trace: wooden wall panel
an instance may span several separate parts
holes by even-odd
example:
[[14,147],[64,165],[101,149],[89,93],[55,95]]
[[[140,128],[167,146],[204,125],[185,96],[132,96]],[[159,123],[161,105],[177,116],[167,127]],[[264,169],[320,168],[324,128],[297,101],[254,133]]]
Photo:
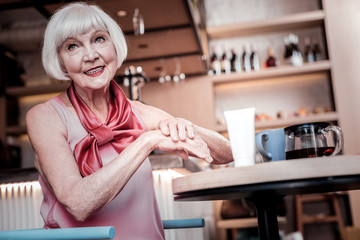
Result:
[[[356,0],[323,0],[323,4],[325,13],[325,23],[328,46],[329,56],[332,63],[332,75],[335,101],[337,110],[339,117],[339,123],[343,130],[345,141],[344,154],[360,154],[360,145],[358,140],[360,135],[360,53],[359,49],[360,35],[360,1]],[[350,201],[352,212],[353,221],[354,225],[360,227],[360,191],[350,192]]]
[[161,84],[157,82],[152,82],[145,84],[141,91],[141,100],[148,104],[159,108],[177,117],[181,117],[189,120],[198,125],[215,130],[214,115],[213,84],[211,80],[206,76],[202,77],[184,79],[179,83],[170,82]]

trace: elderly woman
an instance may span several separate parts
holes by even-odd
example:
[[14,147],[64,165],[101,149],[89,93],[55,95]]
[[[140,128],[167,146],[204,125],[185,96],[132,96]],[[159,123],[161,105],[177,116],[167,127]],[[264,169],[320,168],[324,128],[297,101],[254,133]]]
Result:
[[113,80],[114,76],[127,54],[127,47],[122,31],[113,19],[96,6],[83,3],[72,3],[62,8],[55,13],[49,22],[45,32],[42,60],[45,70],[51,78],[62,80],[71,80],[70,87],[64,92],[44,103],[33,107],[26,116],[27,129],[35,154],[35,165],[40,174],[39,180],[43,190],[44,199],[41,208],[41,212],[46,228],[81,227],[110,225],[116,228],[116,239],[163,239],[164,235],[153,187],[150,162],[147,157],[154,149],[177,154],[186,160],[190,155],[215,164],[231,162],[232,158],[229,142],[219,134],[195,125],[184,119],[175,118],[156,108],[137,102],[128,100],[121,89]]

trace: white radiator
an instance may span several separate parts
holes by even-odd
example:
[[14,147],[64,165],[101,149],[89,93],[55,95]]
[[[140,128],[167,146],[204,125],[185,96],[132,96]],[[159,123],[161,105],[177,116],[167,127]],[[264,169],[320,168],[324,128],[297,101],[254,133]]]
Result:
[[20,229],[39,228],[43,227],[43,221],[40,215],[40,207],[42,200],[42,193],[40,185],[36,180],[32,182],[28,182],[5,184],[0,184],[0,230],[13,230]]
[[163,219],[173,219],[196,218],[205,218],[205,228],[176,229],[169,230],[165,230],[165,240],[172,240],[195,239],[200,240],[215,240],[215,224],[213,208],[213,201],[197,202],[175,202],[173,197],[172,188],[172,180],[183,175],[171,169],[165,170],[153,171],[154,186],[161,217]]

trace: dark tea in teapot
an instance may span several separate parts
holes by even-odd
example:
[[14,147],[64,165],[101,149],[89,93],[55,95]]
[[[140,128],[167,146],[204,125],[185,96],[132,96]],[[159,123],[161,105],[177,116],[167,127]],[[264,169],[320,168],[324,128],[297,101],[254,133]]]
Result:
[[305,158],[320,157],[325,156],[329,156],[334,152],[335,148],[336,147],[320,147],[318,148],[309,148],[294,150],[286,152],[286,159],[292,159]]

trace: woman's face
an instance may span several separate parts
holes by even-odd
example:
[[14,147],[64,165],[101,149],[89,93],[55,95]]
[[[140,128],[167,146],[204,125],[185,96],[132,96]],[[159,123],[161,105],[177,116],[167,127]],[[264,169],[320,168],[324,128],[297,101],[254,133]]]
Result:
[[61,46],[59,53],[64,69],[75,84],[83,88],[94,90],[103,88],[108,86],[115,74],[117,69],[117,54],[112,40],[107,32],[102,30],[91,29],[91,30],[83,34],[67,39]]

